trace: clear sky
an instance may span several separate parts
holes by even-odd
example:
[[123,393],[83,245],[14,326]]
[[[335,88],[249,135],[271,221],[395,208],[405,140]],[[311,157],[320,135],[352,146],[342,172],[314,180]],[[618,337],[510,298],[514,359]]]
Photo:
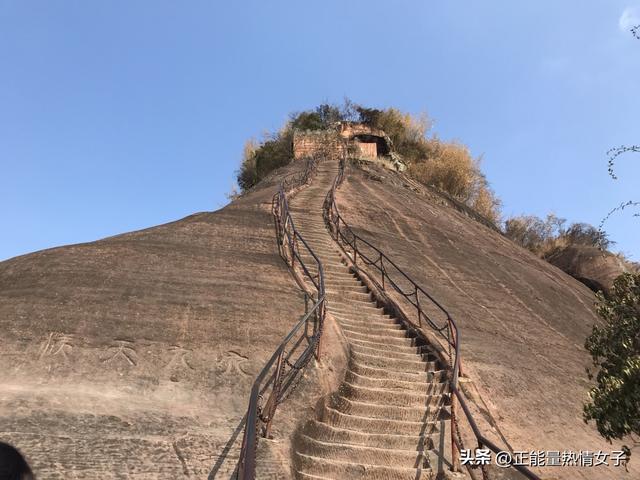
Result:
[[[606,150],[621,144],[640,143],[640,43],[627,30],[640,22],[640,1],[603,0],[523,1],[276,1],[58,1],[0,0],[0,259],[63,244],[84,242],[177,219],[195,212],[218,209],[226,203],[245,139],[281,125],[289,112],[309,108],[324,101],[339,102],[346,96],[359,103],[379,107],[394,106],[413,113],[425,111],[435,120],[435,131],[444,139],[458,139],[469,145],[474,155],[484,155],[484,171],[504,204],[505,215],[553,212],[572,221],[584,221],[597,225],[609,209],[627,199],[640,199],[640,153],[619,157],[617,183],[607,177]],[[613,217],[607,228],[619,248],[640,260],[640,219],[627,215]]]

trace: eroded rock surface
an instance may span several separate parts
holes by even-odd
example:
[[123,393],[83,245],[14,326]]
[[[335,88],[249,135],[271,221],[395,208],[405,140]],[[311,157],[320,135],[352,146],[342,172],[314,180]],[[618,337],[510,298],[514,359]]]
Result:
[[[583,284],[483,225],[449,206],[439,195],[404,180],[401,175],[386,171],[366,172],[351,166],[337,195],[341,213],[355,231],[379,247],[451,312],[461,329],[463,367],[465,372],[477,387],[505,436],[516,450],[618,450],[620,445],[610,445],[599,437],[594,425],[585,425],[582,419],[582,408],[589,386],[585,371],[591,360],[582,345],[597,319],[594,309],[595,295]],[[627,474],[622,467],[564,468],[558,467],[541,470],[545,478],[582,479],[623,479],[640,475],[639,466],[631,463]],[[378,181],[369,180],[374,173]]]
[[86,244],[65,246],[18,257],[0,263],[0,326],[2,333],[2,367],[0,371],[0,438],[20,448],[40,479],[179,478],[205,478],[216,472],[216,478],[229,478],[237,460],[240,429],[252,380],[305,307],[300,292],[277,251],[270,205],[276,178],[217,212],[196,214],[179,221]]
[[620,258],[612,253],[600,250],[596,247],[580,246],[570,246],[553,253],[545,259],[551,263],[583,283],[595,292],[600,291],[608,293],[613,285],[613,281],[624,272],[629,271],[628,265]]
[[[302,312],[302,295],[276,250],[270,204],[278,175],[218,212],[197,214],[176,222],[91,243],[47,250],[0,262],[0,326],[3,332],[3,367],[0,371],[0,438],[21,448],[40,478],[229,478],[237,460],[241,427],[252,379]],[[597,318],[593,310],[594,295],[584,285],[447,204],[442,197],[404,181],[402,175],[380,170],[373,181],[359,169],[350,169],[337,197],[343,215],[356,231],[376,244],[453,313],[461,329],[463,368],[515,450],[616,450],[599,438],[593,426],[582,423],[581,408],[589,386],[583,369],[590,361],[582,345]],[[260,478],[282,478],[291,452],[282,435],[297,419],[290,406],[278,413],[274,441],[262,441]],[[620,468],[556,468],[544,470],[545,478],[586,479],[636,478],[640,471],[633,461],[628,475]],[[303,383],[291,403],[310,418],[310,382]],[[310,377],[331,390],[327,377],[339,369],[328,362]]]

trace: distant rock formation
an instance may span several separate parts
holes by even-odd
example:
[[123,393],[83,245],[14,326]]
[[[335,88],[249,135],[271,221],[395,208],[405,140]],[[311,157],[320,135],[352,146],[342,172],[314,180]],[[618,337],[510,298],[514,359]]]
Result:
[[596,247],[586,246],[568,246],[549,255],[546,260],[583,283],[595,292],[602,291],[606,294],[608,294],[616,277],[625,272],[630,270],[630,266],[621,258],[609,252],[600,250]]

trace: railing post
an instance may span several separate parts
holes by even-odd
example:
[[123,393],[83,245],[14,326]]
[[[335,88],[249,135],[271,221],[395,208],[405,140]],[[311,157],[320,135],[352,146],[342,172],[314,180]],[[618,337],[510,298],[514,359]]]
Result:
[[276,375],[274,379],[274,384],[270,400],[272,400],[268,406],[268,416],[266,424],[264,430],[264,437],[269,438],[271,426],[273,419],[278,403],[278,398],[280,394],[282,370],[283,363],[284,349],[282,347],[279,353],[278,358],[276,369]]
[[353,263],[354,261],[354,265],[357,265],[357,250],[356,241],[357,239],[354,234],[353,240],[353,244],[354,258]]
[[291,235],[288,236],[289,240],[289,245],[290,265],[293,271],[294,268],[295,256],[295,251],[294,238],[295,232],[291,230]]
[[[457,471],[457,466],[459,462],[459,453],[457,447],[455,438],[456,422],[457,422],[456,415],[456,397],[452,387],[450,388],[451,406],[451,419],[450,424],[451,446],[451,471],[453,472]],[[453,386],[453,380],[450,385]]]
[[380,263],[381,277],[382,289],[385,290],[385,274],[383,262],[383,257],[381,253],[380,256]]
[[305,290],[304,295],[305,308],[304,311],[306,315],[308,312],[308,294]]
[[[322,337],[323,325],[325,313],[325,301],[323,296],[322,303],[318,307],[317,313],[318,335],[319,335],[317,348],[316,353],[316,358],[319,362],[321,355]],[[319,297],[321,294],[319,291]]]
[[245,474],[245,467],[246,445],[246,438],[244,438],[243,441],[241,448],[239,461],[237,470],[236,475],[236,480],[244,480]]
[[256,429],[258,420],[257,416],[258,386],[254,384],[251,391],[249,405],[245,421],[245,425],[239,461],[237,479],[244,480],[247,478],[253,479],[255,475],[255,466],[256,460],[255,456],[257,441],[257,433]]
[[[309,296],[307,292],[305,290],[304,295],[304,299],[305,307],[304,312],[305,310],[305,316],[307,315],[308,311],[308,302]],[[305,329],[304,331],[305,337],[309,337],[309,323],[308,318],[305,324]]]

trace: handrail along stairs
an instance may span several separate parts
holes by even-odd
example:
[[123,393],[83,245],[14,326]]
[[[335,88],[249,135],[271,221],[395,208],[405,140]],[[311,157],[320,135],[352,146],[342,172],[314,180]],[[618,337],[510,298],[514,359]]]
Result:
[[[453,458],[451,464],[452,470],[456,469],[458,454],[464,448],[457,423],[455,403],[457,399],[478,443],[478,448],[486,447],[496,453],[503,450],[481,433],[458,386],[458,378],[461,370],[460,355],[460,333],[456,323],[448,311],[378,248],[354,232],[341,215],[337,206],[335,195],[337,189],[343,181],[346,159],[346,154],[340,161],[339,171],[325,199],[324,210],[324,217],[334,239],[351,259],[356,269],[358,260],[380,273],[380,283],[376,278],[372,278],[384,291],[389,283],[394,290],[415,307],[419,330],[423,327],[423,318],[428,327],[444,342],[449,362],[449,391],[456,396],[451,398],[451,441]],[[522,465],[513,464],[512,467],[531,480],[540,480],[540,477]],[[427,306],[445,319],[440,326],[430,313],[425,310]],[[488,478],[487,472],[483,469],[483,478]],[[467,468],[473,468],[467,464]]]
[[[259,433],[265,437],[269,436],[272,422],[277,408],[294,389],[301,377],[302,371],[313,357],[320,355],[321,339],[325,315],[325,297],[324,272],[320,260],[297,230],[290,213],[287,195],[310,182],[317,171],[320,156],[308,157],[304,171],[286,176],[281,182],[277,191],[272,200],[272,208],[279,252],[291,270],[305,292],[305,313],[283,340],[255,379],[251,390],[240,455],[237,468],[237,479],[242,480],[255,480],[256,455]],[[314,274],[302,257],[303,251],[312,258]],[[259,427],[262,423],[261,433]]]

